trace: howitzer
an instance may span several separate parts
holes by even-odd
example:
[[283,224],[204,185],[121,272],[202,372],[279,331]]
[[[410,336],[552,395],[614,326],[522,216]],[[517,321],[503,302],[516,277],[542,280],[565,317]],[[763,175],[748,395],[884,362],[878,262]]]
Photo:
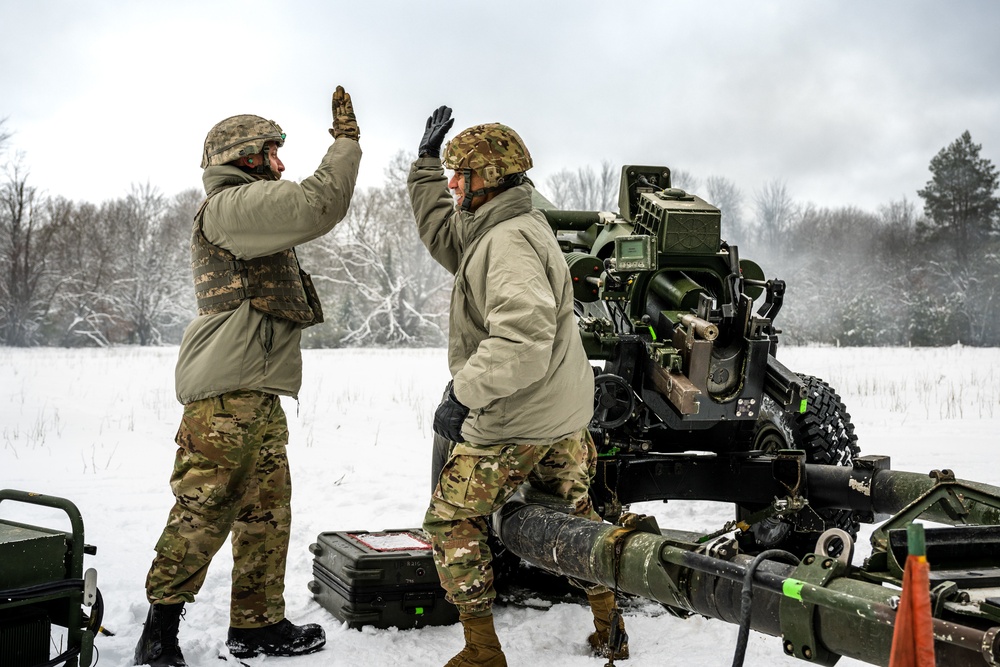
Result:
[[[590,426],[600,456],[590,496],[608,524],[579,520],[547,505],[522,499],[509,502],[492,519],[501,550],[548,571],[595,582],[659,602],[680,613],[698,613],[781,637],[786,654],[827,666],[843,655],[874,664],[887,664],[906,554],[906,526],[919,519],[953,526],[927,529],[938,665],[1000,665],[1000,488],[955,480],[949,470],[927,475],[890,470],[888,457],[861,456],[851,418],[836,391],[821,379],[792,371],[777,360],[779,331],[774,323],[782,305],[785,286],[721,239],[721,211],[703,200],[671,186],[668,167],[623,167],[618,212],[561,211],[536,193],[536,206],[543,210],[564,251],[574,286],[581,338],[595,369],[595,414]],[[734,519],[713,534],[660,530],[653,521],[627,512],[633,502],[673,499],[732,502]],[[860,522],[886,521],[872,534],[872,552],[861,567],[850,562]],[[754,592],[752,607],[740,609],[745,580]],[[777,549],[785,553],[783,560],[770,557]]]
[[745,465],[757,457],[795,449],[804,452],[806,463],[850,465],[860,452],[848,412],[833,388],[819,378],[796,374],[777,360],[779,330],[773,325],[784,300],[785,283],[765,276],[758,264],[740,257],[737,247],[721,239],[721,211],[706,201],[671,186],[668,167],[627,165],[622,171],[618,212],[560,211],[536,192],[536,202],[556,233],[571,271],[582,340],[596,371],[595,416],[590,428],[601,455],[593,495],[599,511],[612,522],[631,503],[650,500],[691,499],[730,501],[736,504],[741,543],[748,552],[777,546],[803,554],[824,530],[835,526],[855,536],[861,519],[874,520],[870,513],[810,503],[795,480],[783,476],[784,467]]

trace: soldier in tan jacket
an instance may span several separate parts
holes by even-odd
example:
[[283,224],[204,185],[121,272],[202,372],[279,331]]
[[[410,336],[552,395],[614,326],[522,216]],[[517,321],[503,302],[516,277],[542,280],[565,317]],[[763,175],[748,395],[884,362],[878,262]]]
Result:
[[[457,606],[465,632],[465,647],[445,667],[506,666],[506,660],[495,631],[491,607],[495,597],[490,549],[487,545],[488,517],[525,482],[571,502],[575,514],[600,522],[587,493],[596,467],[596,451],[587,426],[593,415],[594,375],[582,345],[573,308],[573,293],[567,263],[543,214],[531,205],[532,185],[525,173],[533,164],[522,139],[509,127],[495,123],[468,128],[453,138],[444,152],[443,166],[455,171],[449,182],[443,173],[440,147],[453,122],[450,108],[439,107],[430,118],[407,183],[420,237],[434,258],[456,276],[450,304],[449,363],[453,379],[434,417],[434,432],[456,444],[440,473],[423,526],[432,537],[435,563],[448,600]],[[594,613],[596,631],[588,639],[596,654],[621,658],[628,656],[627,638],[611,591],[602,585],[584,584]],[[618,624],[618,644],[609,647],[612,624]]]
[[170,484],[176,500],[159,540],[145,586],[150,607],[135,653],[135,664],[175,667],[186,665],[178,643],[178,627],[184,604],[193,602],[204,581],[210,562],[231,532],[234,556],[228,648],[237,659],[261,655],[296,655],[316,651],[325,644],[325,633],[319,625],[296,626],[285,618],[283,590],[289,536],[291,487],[286,452],[288,430],[279,395],[297,397],[301,384],[301,328],[323,321],[319,301],[308,275],[299,266],[294,247],[327,233],[347,215],[360,163],[359,131],[350,96],[338,85],[332,100],[334,141],[313,175],[298,183],[280,180],[284,167],[277,153],[286,138],[277,123],[250,114],[225,118],[208,132],[201,167],[207,196],[195,218],[192,236],[192,263],[198,314],[184,332],[176,368],[176,391],[185,411],[176,438],[178,448]]

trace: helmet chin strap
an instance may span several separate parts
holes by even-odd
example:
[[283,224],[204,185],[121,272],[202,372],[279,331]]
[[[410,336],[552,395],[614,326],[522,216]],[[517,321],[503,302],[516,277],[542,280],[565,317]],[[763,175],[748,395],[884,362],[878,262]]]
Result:
[[[258,176],[265,180],[278,180],[271,168],[269,153],[269,146],[265,145],[262,150],[258,155],[262,156],[261,164],[254,164],[245,169],[252,174]],[[246,161],[251,164],[256,161],[251,156]]]
[[[501,183],[493,187],[486,187],[472,191],[466,191],[461,202],[461,210],[470,212],[474,198],[487,195],[493,192],[507,189],[501,178]],[[471,186],[473,169],[465,168],[463,174],[466,186]]]
[[[470,213],[473,200],[477,194],[467,190],[463,195],[463,198],[460,204],[462,210]],[[466,167],[463,171],[464,184],[467,186],[471,185],[472,177],[472,170]]]

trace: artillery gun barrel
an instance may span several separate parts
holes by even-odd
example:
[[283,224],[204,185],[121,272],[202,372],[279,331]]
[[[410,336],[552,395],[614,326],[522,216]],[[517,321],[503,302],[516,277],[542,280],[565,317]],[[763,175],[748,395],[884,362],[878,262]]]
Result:
[[[806,464],[808,493],[811,504],[820,507],[831,507],[883,514],[895,514],[926,493],[932,490],[938,483],[937,479],[927,474],[886,469]],[[967,506],[968,513],[965,518],[965,523],[983,525],[1000,525],[1000,509],[983,503],[969,502]],[[944,506],[935,503],[921,515],[926,520],[952,524],[954,518],[949,516]],[[1000,487],[963,480],[956,480],[961,484],[989,496],[1000,497]]]
[[554,230],[577,231],[584,231],[596,224],[601,224],[602,220],[598,211],[577,211],[550,209],[543,209],[542,212],[545,216],[549,224]]
[[[631,531],[619,526],[582,519],[545,506],[512,500],[494,515],[494,525],[502,542],[525,561],[554,573],[601,584],[673,607],[735,624],[739,624],[742,584],[751,556],[729,553],[727,559],[694,552],[696,534],[668,531],[659,534]],[[796,581],[802,568],[769,560],[761,563],[754,577],[754,592],[750,628],[765,634],[784,637],[786,654],[793,652],[789,637],[808,636],[820,645],[808,650],[824,650],[872,664],[887,664],[895,619],[891,601],[898,591],[871,582],[838,575],[823,583],[803,585],[797,602],[782,593],[786,581]],[[1000,665],[1000,626],[982,630],[935,618],[935,648],[940,664]],[[783,616],[781,605],[807,605]],[[814,556],[816,564],[830,560]]]

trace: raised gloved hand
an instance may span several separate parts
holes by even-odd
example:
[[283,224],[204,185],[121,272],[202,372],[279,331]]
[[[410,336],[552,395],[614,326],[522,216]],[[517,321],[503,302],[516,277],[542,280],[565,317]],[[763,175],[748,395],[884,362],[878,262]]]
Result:
[[440,151],[444,138],[455,122],[451,117],[452,109],[443,105],[434,111],[427,121],[424,134],[421,140],[418,150],[418,157],[440,157]]
[[453,382],[449,382],[441,402],[435,412],[432,429],[436,434],[452,442],[460,443],[465,441],[462,435],[462,426],[469,413],[469,409],[458,401],[453,392]]
[[350,96],[339,84],[332,96],[332,112],[333,118],[332,127],[329,131],[334,138],[346,137],[357,141],[360,137],[360,132]]

